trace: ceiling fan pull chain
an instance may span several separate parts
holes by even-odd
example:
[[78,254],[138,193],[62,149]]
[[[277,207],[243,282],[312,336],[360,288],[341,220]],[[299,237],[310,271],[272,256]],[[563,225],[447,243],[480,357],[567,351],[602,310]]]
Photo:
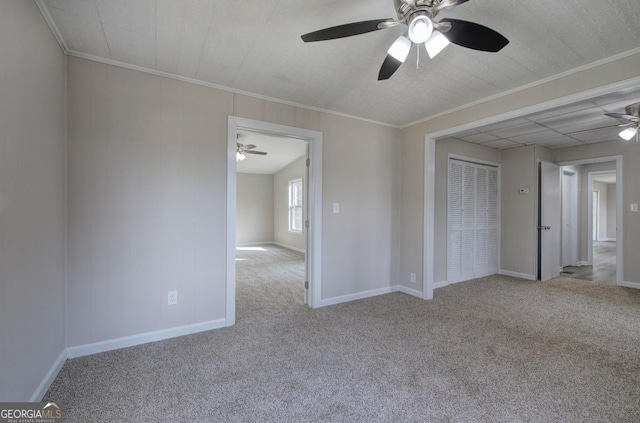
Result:
[[420,44],[414,44],[416,45],[417,55],[417,62],[416,69],[419,70],[420,58],[420,52],[419,54],[420,48]]

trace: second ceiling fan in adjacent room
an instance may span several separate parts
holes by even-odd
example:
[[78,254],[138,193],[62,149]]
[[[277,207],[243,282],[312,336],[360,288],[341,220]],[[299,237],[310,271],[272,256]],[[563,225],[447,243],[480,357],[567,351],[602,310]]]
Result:
[[236,157],[236,161],[241,161],[245,160],[247,154],[263,155],[267,155],[267,152],[252,150],[258,146],[251,144],[245,145],[238,142],[237,141]]

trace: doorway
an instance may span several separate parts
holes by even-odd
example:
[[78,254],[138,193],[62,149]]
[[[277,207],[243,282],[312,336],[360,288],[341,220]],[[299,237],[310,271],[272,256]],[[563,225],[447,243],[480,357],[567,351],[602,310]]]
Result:
[[301,282],[304,288],[306,304],[314,308],[319,307],[321,302],[321,244],[322,220],[322,133],[310,130],[231,116],[228,117],[227,169],[227,219],[226,232],[227,246],[226,275],[226,326],[234,325],[236,318],[236,262],[237,254],[236,250],[237,206],[237,186],[238,176],[237,172],[238,134],[246,132],[266,134],[277,137],[284,137],[308,142],[308,158],[305,162],[307,179],[306,214],[302,230],[305,234],[304,257],[306,265],[305,278]]
[[[561,256],[562,268],[561,276],[624,286],[622,271],[622,215],[621,204],[622,182],[621,178],[622,166],[622,156],[613,156],[562,163],[562,252]],[[577,256],[572,253],[577,250]]]
[[238,152],[236,162],[236,310],[238,318],[259,317],[282,312],[308,302],[307,291],[303,285],[306,280],[306,233],[304,229],[307,213],[308,176],[307,172],[308,140],[239,129],[237,133]]

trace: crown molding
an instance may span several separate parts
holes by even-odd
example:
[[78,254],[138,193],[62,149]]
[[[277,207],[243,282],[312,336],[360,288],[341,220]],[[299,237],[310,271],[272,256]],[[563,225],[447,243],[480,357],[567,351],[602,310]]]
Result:
[[41,13],[46,22],[64,54],[68,54],[69,50],[60,32],[43,0],[34,0]]

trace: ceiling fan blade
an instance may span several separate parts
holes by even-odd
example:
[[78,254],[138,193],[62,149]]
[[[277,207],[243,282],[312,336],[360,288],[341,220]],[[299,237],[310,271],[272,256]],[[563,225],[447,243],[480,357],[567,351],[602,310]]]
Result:
[[267,152],[257,151],[244,151],[245,154],[250,154],[263,155],[267,155]]
[[452,25],[450,30],[445,33],[445,36],[453,43],[468,48],[481,51],[496,52],[500,50],[508,44],[509,40],[494,30],[479,24],[462,20],[447,18],[439,22],[448,22]]
[[385,80],[390,78],[405,61],[409,53],[413,43],[405,36],[399,36],[389,49],[379,72],[378,80]]
[[622,120],[626,120],[632,122],[638,122],[639,118],[636,116],[626,114],[616,113],[605,113],[605,115],[611,117]]
[[252,149],[257,147],[257,146],[252,144],[248,144],[243,146],[244,150]]
[[376,31],[384,28],[379,28],[379,24],[386,22],[394,22],[394,19],[379,19],[377,20],[373,20],[357,22],[331,27],[308,33],[301,36],[302,40],[305,42],[311,42],[328,40],[347,37],[361,34]]

